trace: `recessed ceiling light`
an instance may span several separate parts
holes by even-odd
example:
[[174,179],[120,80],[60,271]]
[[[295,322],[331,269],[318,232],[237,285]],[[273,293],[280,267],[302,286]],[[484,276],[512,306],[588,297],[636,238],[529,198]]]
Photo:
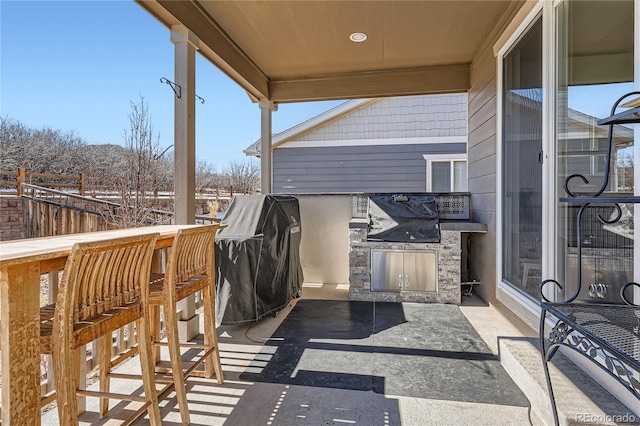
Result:
[[365,33],[359,32],[354,32],[356,33],[352,33],[349,37],[350,40],[357,43],[363,42],[367,39],[367,35]]

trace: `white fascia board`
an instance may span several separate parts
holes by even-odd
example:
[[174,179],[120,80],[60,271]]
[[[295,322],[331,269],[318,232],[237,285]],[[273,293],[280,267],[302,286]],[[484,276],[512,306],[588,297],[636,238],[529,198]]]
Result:
[[334,140],[304,141],[293,141],[278,147],[279,149],[294,148],[306,148],[329,147],[352,146],[394,145],[432,144],[467,143],[467,136],[447,136],[445,137],[425,137],[403,138],[364,139]]
[[247,156],[251,156],[260,157],[260,151],[254,148],[253,144],[252,146],[242,151]]
[[[379,99],[357,99],[347,101],[316,116],[309,119],[273,136],[272,139],[272,148],[275,148],[279,145],[285,143],[293,138],[314,128],[360,107],[376,102]],[[259,139],[243,151],[246,155],[254,155],[259,156],[260,139]]]
[[526,28],[532,22],[532,18],[542,12],[545,1],[543,0],[525,0],[524,4],[518,11],[505,30],[493,46],[494,57],[504,56],[510,48],[514,45],[517,40],[524,32]]

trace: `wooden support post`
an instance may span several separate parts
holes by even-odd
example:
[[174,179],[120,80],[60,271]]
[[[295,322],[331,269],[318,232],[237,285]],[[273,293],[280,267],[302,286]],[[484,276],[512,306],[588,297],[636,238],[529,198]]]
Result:
[[24,168],[18,168],[16,175],[16,184],[17,192],[18,196],[21,196],[23,192],[22,184],[25,183],[26,173]]
[[85,192],[86,184],[86,178],[85,173],[81,173],[79,176],[79,195],[84,196]]

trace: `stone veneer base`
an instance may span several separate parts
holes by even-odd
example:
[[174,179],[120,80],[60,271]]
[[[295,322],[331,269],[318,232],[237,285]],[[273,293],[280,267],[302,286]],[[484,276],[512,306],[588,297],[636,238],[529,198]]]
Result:
[[[350,250],[349,254],[350,278],[349,299],[360,301],[436,303],[461,304],[461,256],[461,231],[441,230],[441,243],[370,242],[366,240],[366,228],[360,227],[350,228]],[[391,292],[371,291],[371,249],[420,250],[435,250],[438,254],[438,288],[436,292]]]

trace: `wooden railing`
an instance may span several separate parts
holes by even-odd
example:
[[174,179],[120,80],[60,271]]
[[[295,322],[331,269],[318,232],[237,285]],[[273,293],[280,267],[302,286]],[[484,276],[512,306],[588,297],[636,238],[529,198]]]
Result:
[[[29,184],[22,184],[23,215],[25,238],[31,238],[114,229],[130,208],[110,201],[82,196]],[[152,209],[145,209],[146,220],[144,225],[156,225],[173,223],[174,212]],[[196,223],[207,223],[220,222],[219,218],[202,215],[196,215]]]
[[[80,195],[86,195],[104,197],[112,196],[118,192],[114,185],[107,182],[100,178],[89,177],[84,173],[77,175],[69,175],[28,172],[24,167],[12,171],[0,170],[0,188],[15,188],[18,196],[23,195],[23,184],[31,184],[43,187],[62,190]],[[196,198],[215,199],[233,199],[234,191],[233,185],[225,188],[215,187],[200,187],[196,192]],[[162,198],[173,197],[171,182],[168,188],[166,183],[162,185],[154,185],[153,198]],[[252,192],[243,191],[242,194],[247,194]]]
[[[86,197],[52,189],[23,183],[22,187],[23,213],[23,218],[25,226],[25,237],[30,238],[114,229],[125,214],[127,207],[110,201]],[[149,209],[144,212],[147,218],[146,225],[168,224],[172,222],[173,212]]]
[[77,190],[77,194],[84,195],[86,188],[86,178],[84,173],[74,176],[43,173],[36,173],[28,172],[23,168],[19,168],[14,171],[8,171],[0,170],[0,180],[7,186],[16,188],[18,195],[21,195],[23,190],[23,184],[30,183],[35,183],[40,186],[59,189],[64,188]]

